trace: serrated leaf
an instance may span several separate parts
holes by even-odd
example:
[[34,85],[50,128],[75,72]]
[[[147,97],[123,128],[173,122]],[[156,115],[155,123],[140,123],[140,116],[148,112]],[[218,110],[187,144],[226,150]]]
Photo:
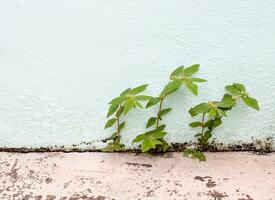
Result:
[[162,109],[158,114],[159,117],[161,117],[168,113],[173,109],[171,108],[165,108],[167,109]]
[[202,123],[200,122],[193,122],[188,125],[193,128],[200,127],[202,126]]
[[135,103],[135,101],[131,99],[127,100],[124,104],[124,108],[123,113],[125,116],[133,107],[134,109]]
[[194,82],[207,82],[207,80],[200,78],[191,78],[191,81]]
[[144,91],[144,89],[145,91],[148,86],[148,84],[143,84],[145,85],[142,85],[132,89],[130,92],[130,94],[135,95],[140,93]]
[[146,106],[146,108],[152,107],[153,106],[159,103],[160,102],[160,98],[158,97],[154,97],[150,98]]
[[119,104],[111,104],[108,111],[107,118],[114,114],[117,110],[119,108]]
[[104,129],[106,129],[111,127],[115,124],[116,120],[115,118],[112,118],[108,120],[105,125]]
[[189,67],[184,69],[184,75],[189,77],[190,76],[196,73],[197,72],[198,72],[200,65],[198,64],[194,64],[196,65],[193,65]]
[[135,99],[139,101],[147,101],[151,98],[153,98],[151,96],[143,95],[137,95],[139,96],[135,96]]
[[181,66],[177,68],[171,73],[170,78],[171,80],[173,77],[174,76],[178,76],[182,74],[184,69],[184,68],[185,67]]
[[257,100],[253,98],[249,97],[242,97],[242,101],[243,100],[245,104],[254,109],[258,111],[260,110]]
[[176,80],[169,82],[165,87],[161,93],[160,96],[160,98],[164,98],[170,94],[178,89],[182,85],[182,81],[180,80]]
[[234,94],[240,95],[241,93],[241,91],[237,88],[231,85],[229,85],[225,87],[226,90],[231,93]]
[[156,123],[157,119],[156,117],[151,117],[148,121],[146,125],[146,128],[148,128],[152,126]]
[[198,95],[198,86],[192,82],[191,81],[187,81],[186,79],[185,83],[187,87],[189,90],[190,91],[195,95]]
[[233,86],[240,90],[244,92],[246,92],[246,89],[244,85],[240,83],[233,83]]

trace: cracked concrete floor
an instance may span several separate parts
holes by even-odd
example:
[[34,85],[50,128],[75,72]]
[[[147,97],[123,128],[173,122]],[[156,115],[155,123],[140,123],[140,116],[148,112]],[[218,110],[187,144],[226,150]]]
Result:
[[132,153],[32,153],[23,154],[17,153],[8,153],[0,152],[0,199],[18,199],[26,200],[30,199],[41,200],[107,200],[111,199],[120,200],[145,200],[149,199],[154,200],[159,199],[168,200],[172,199],[183,200],[275,200],[275,153],[261,156],[252,154],[246,152],[236,153],[207,153],[207,161],[200,163],[191,159],[183,158],[181,153],[169,153],[157,156],[144,155]]

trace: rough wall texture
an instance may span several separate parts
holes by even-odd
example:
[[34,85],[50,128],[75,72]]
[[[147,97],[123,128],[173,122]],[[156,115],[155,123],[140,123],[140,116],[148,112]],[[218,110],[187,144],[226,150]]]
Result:
[[[148,93],[157,95],[168,80],[168,75],[172,69],[182,64],[187,65],[199,62],[202,66],[199,76],[208,79],[207,83],[201,84],[199,96],[196,98],[184,89],[169,98],[166,104],[177,109],[164,119],[169,124],[167,140],[171,142],[183,142],[192,140],[195,133],[188,125],[191,119],[187,112],[190,107],[201,101],[221,98],[226,84],[236,81],[246,84],[250,92],[260,102],[261,112],[257,113],[243,105],[239,105],[240,112],[232,111],[224,121],[224,125],[215,132],[216,141],[227,144],[252,142],[252,137],[262,141],[275,136],[275,84],[274,80],[275,74],[275,36],[275,1],[270,0],[220,1],[178,0],[131,0],[125,1],[111,0],[75,1],[71,0],[47,1],[16,1],[2,0],[0,8],[0,133],[0,147],[42,147],[53,146],[69,148],[76,144],[79,148],[102,147],[104,143],[96,142],[109,136],[113,131],[103,131],[108,101],[127,87],[145,83],[150,83]],[[123,134],[123,141],[130,147],[132,138],[143,131],[149,113],[138,110],[129,114],[128,125]]]

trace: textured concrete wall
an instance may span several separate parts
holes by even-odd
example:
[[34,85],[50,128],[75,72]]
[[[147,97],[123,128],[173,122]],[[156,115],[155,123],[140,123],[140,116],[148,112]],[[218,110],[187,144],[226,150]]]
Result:
[[[0,6],[0,147],[45,147],[53,145],[71,147],[75,144],[100,140],[109,136],[113,131],[103,131],[108,101],[127,87],[145,83],[151,84],[147,93],[157,95],[168,80],[168,75],[177,66],[198,63],[202,66],[199,76],[208,79],[207,83],[201,84],[199,97],[194,97],[184,88],[165,102],[177,110],[165,118],[169,132],[166,139],[171,142],[182,142],[191,140],[196,132],[187,126],[191,119],[187,112],[190,107],[201,101],[221,98],[224,91],[224,85],[237,81],[245,83],[251,94],[260,101],[261,112],[255,112],[242,104],[238,106],[238,111],[232,111],[224,121],[224,125],[215,132],[216,141],[230,144],[238,142],[251,142],[251,137],[265,141],[266,138],[275,136],[275,84],[274,80],[275,74],[275,1],[271,0],[262,1],[258,0],[203,1],[195,0],[129,0],[125,1],[111,0],[75,1],[71,0],[39,1],[1,0]],[[144,130],[144,125],[151,114],[138,110],[129,114],[128,125],[123,134],[123,140],[129,147],[133,138]],[[83,144],[78,147],[84,148],[92,146],[98,148],[105,145],[99,142],[93,142],[87,146]]]

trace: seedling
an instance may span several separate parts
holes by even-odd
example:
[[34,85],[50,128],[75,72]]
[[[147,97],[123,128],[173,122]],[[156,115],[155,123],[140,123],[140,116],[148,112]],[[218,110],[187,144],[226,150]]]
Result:
[[107,116],[108,120],[105,125],[105,129],[109,128],[113,126],[116,126],[116,131],[106,140],[110,140],[113,142],[108,143],[107,147],[103,148],[102,151],[114,152],[115,151],[122,151],[125,149],[125,145],[121,143],[121,132],[123,128],[124,128],[126,123],[122,119],[123,115],[126,116],[130,110],[134,109],[137,107],[143,108],[142,104],[140,103],[143,101],[147,101],[151,97],[144,95],[140,95],[140,93],[144,91],[147,87],[149,85],[142,85],[132,89],[130,88],[129,88],[125,90],[117,97],[112,100],[109,104],[109,108]]
[[224,88],[230,93],[224,95],[222,101],[210,101],[206,103],[202,103],[190,109],[189,112],[193,118],[194,117],[200,114],[202,115],[201,121],[197,121],[189,124],[192,128],[199,128],[202,130],[194,136],[198,139],[198,149],[193,149],[193,151],[187,149],[184,153],[185,157],[190,155],[194,158],[198,158],[199,160],[203,160],[201,156],[197,156],[199,151],[203,151],[207,150],[209,140],[212,136],[214,129],[218,127],[222,124],[222,118],[227,116],[227,112],[237,105],[237,101],[241,100],[248,106],[258,111],[259,111],[259,106],[257,100],[251,97],[246,90],[245,86],[239,83],[235,83]]
[[170,78],[171,81],[165,86],[161,93],[158,97],[151,97],[147,103],[146,108],[149,108],[158,105],[158,111],[156,116],[149,118],[146,125],[146,128],[155,127],[153,129],[146,132],[142,134],[137,136],[133,141],[133,143],[137,143],[141,142],[141,146],[142,152],[146,152],[153,149],[157,151],[164,152],[168,150],[169,146],[167,142],[166,142],[164,138],[167,133],[165,130],[166,125],[161,125],[160,123],[164,115],[168,114],[173,108],[163,108],[163,104],[166,98],[170,95],[176,91],[184,84],[194,95],[198,95],[198,87],[195,82],[206,82],[206,79],[197,78],[193,78],[192,75],[198,72],[200,65],[196,64],[189,67],[185,68],[181,66],[176,69],[171,73]]

